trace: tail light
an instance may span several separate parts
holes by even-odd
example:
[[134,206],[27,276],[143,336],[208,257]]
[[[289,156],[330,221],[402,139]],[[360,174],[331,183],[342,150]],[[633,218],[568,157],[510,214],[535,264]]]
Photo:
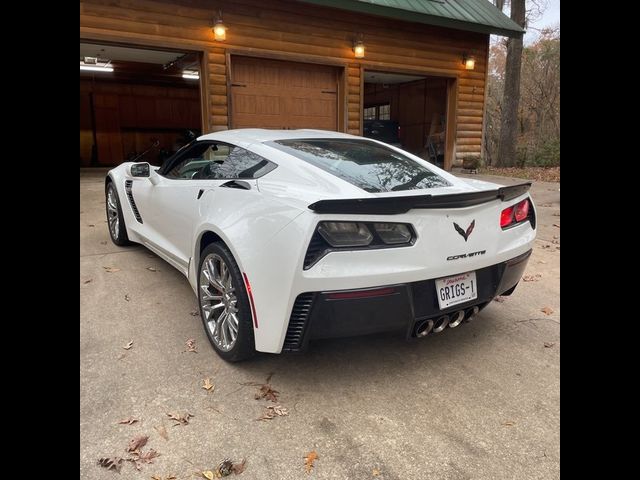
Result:
[[533,211],[531,208],[530,201],[528,198],[516,204],[502,210],[500,218],[500,225],[502,229],[505,229],[516,225],[528,220],[530,220],[533,228],[535,228],[533,217]]

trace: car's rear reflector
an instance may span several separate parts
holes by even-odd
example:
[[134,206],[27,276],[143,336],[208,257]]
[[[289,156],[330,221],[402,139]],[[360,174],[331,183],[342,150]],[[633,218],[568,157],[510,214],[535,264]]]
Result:
[[364,290],[360,290],[337,292],[327,294],[326,298],[334,300],[347,299],[353,299],[366,298],[391,295],[397,292],[396,288],[392,287],[386,287],[384,288],[380,288]]

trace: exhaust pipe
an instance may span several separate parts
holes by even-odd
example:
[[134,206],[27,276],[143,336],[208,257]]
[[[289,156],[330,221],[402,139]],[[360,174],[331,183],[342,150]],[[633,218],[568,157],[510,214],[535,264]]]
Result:
[[450,318],[448,315],[443,315],[437,319],[434,325],[433,332],[435,333],[439,333],[443,331],[447,326],[449,324]]
[[478,313],[480,309],[479,308],[478,306],[474,306],[466,311],[465,318],[466,316],[465,321],[467,322],[471,321],[472,317]]
[[465,317],[465,313],[464,310],[462,310],[452,314],[449,324],[448,323],[449,328],[454,328],[458,326],[463,321]]
[[416,333],[416,337],[421,338],[425,337],[430,333],[433,328],[434,323],[433,320],[429,319],[419,323],[416,328],[415,333]]

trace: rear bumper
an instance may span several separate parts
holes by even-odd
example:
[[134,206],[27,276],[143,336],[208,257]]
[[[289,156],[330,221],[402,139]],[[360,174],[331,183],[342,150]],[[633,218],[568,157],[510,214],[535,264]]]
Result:
[[415,324],[428,319],[435,319],[461,310],[468,311],[476,306],[481,310],[495,297],[502,294],[510,295],[522,276],[531,253],[531,249],[523,254],[506,261],[476,270],[476,275],[478,286],[478,297],[472,301],[456,305],[440,311],[436,294],[435,279],[391,285],[365,289],[311,292],[302,293],[297,297],[292,310],[282,351],[289,352],[304,350],[311,339],[353,336],[384,332],[397,332],[408,337],[415,336]]

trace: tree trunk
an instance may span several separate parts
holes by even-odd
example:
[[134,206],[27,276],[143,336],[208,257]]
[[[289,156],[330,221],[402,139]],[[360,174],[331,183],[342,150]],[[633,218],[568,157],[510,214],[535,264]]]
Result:
[[[518,109],[520,93],[520,83],[523,46],[523,40],[522,36],[518,38],[509,38],[507,42],[507,56],[506,60],[500,136],[497,154],[497,167],[512,166],[516,163],[516,151],[518,127]],[[511,19],[524,28],[525,21],[525,0],[511,0]]]

